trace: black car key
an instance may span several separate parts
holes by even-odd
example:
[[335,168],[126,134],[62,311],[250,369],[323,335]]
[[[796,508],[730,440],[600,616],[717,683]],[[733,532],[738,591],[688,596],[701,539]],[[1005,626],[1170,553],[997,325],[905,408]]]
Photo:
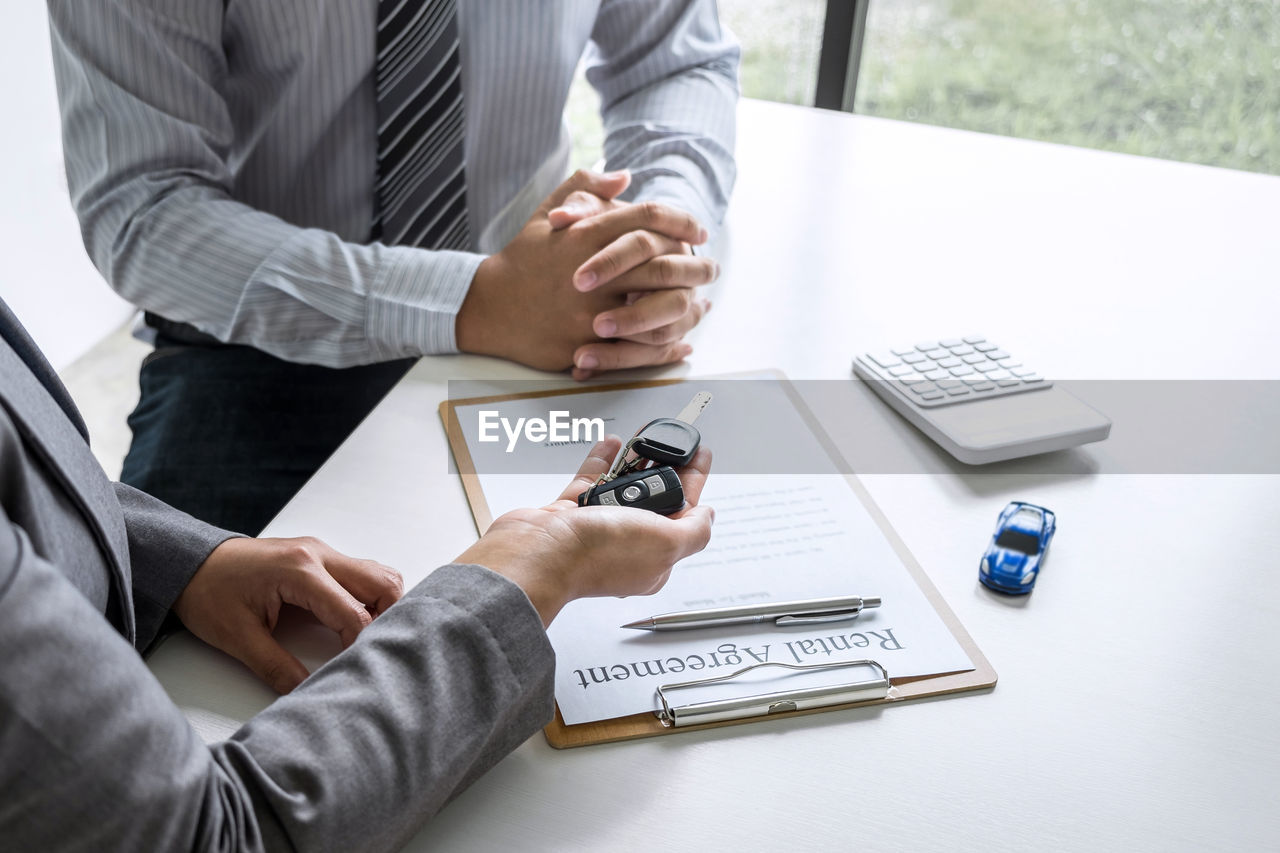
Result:
[[635,471],[596,485],[579,496],[579,505],[598,505],[632,507],[646,509],[665,515],[670,515],[682,509],[685,503],[682,485],[674,469],[669,466],[660,466]]
[[[675,419],[661,418],[648,423],[630,440],[610,471],[597,484],[578,496],[578,505],[614,505],[647,509],[665,515],[677,512],[684,506],[683,487],[674,469],[691,461],[700,443],[700,434],[692,423],[712,399],[709,393],[700,391]],[[650,467],[640,467],[651,462]]]
[[[713,397],[709,392],[699,392],[675,419],[663,418],[653,420],[640,429],[628,444],[627,450],[658,465],[681,467],[688,464],[696,452],[700,443],[700,433],[693,425]],[[624,466],[622,471],[613,473],[624,473],[628,470]]]
[[697,429],[690,424],[680,420],[664,418],[648,422],[629,443],[629,449],[642,458],[650,460],[659,465],[682,467],[690,462],[700,443],[700,435]]

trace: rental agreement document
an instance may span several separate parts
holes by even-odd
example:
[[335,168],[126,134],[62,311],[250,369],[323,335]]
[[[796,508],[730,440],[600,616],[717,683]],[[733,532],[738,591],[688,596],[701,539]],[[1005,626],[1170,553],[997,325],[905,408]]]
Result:
[[[710,390],[714,399],[696,424],[713,455],[712,472],[700,500],[713,506],[717,514],[709,547],[676,565],[668,584],[654,596],[577,600],[566,607],[548,630],[556,653],[556,700],[567,725],[657,710],[657,686],[724,676],[755,663],[813,664],[849,660],[876,660],[894,678],[969,671],[975,667],[911,575],[873,515],[860,485],[845,475],[781,378],[708,381],[460,404],[455,411],[490,516],[550,502],[573,476],[597,436],[582,423],[576,437],[570,426],[574,420],[600,419],[608,431],[627,439],[650,419],[676,415],[697,391]],[[651,632],[620,628],[624,623],[667,612],[836,596],[879,596],[883,603],[848,622],[782,627],[770,623],[670,632]],[[846,669],[803,674],[805,687],[861,680]],[[781,668],[768,668],[766,691],[786,689],[790,676]],[[512,430],[521,418],[559,424],[563,429]],[[754,685],[719,684],[708,690],[761,692],[758,676]],[[760,447],[781,447],[786,446],[764,460]]]

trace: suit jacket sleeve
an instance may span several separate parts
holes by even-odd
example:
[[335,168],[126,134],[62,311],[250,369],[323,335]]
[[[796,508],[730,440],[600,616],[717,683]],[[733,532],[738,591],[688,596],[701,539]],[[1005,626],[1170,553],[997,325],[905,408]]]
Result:
[[143,651],[153,642],[175,601],[212,550],[224,541],[237,535],[202,522],[137,489],[121,483],[112,483],[124,517],[128,538],[136,628],[136,648]]
[[537,613],[518,587],[479,566],[448,566],[436,571],[293,693],[277,701],[223,743],[205,746],[133,649],[58,571],[34,552],[25,532],[0,511],[0,745],[0,837],[16,849],[175,850],[378,850],[395,848],[460,790],[550,719],[554,659]]

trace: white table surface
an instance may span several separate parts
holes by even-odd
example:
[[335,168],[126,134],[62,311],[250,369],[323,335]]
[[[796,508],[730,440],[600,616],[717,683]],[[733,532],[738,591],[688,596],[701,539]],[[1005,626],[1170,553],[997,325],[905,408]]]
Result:
[[[536,735],[442,812],[409,849],[629,850],[648,845],[688,849],[1039,850],[1275,849],[1280,833],[1280,571],[1280,476],[1109,473],[1109,442],[1062,455],[1053,465],[1010,463],[973,470],[950,462],[883,407],[855,396],[848,401],[943,473],[864,475],[871,493],[1001,677],[989,693],[559,751]],[[724,275],[710,292],[715,308],[691,337],[696,351],[686,365],[641,375],[705,375],[778,367],[795,379],[847,379],[852,353],[885,344],[982,331],[1051,376],[1091,379],[1280,379],[1274,329],[1280,313],[1279,178],[749,101],[740,107],[739,178],[720,251]],[[451,379],[546,378],[530,370],[477,356],[427,358],[399,385],[271,525],[269,535],[318,535],[339,549],[397,566],[414,582],[467,547],[475,531],[436,411]],[[206,738],[222,737],[272,698],[243,668],[187,637],[177,637],[152,657],[151,666]],[[976,584],[976,564],[1002,505],[1012,498],[1041,502],[1059,513],[1059,532],[1036,592],[1021,601],[998,597]],[[827,420],[837,444],[854,451],[860,436]],[[333,650],[320,641],[303,652],[310,664]]]

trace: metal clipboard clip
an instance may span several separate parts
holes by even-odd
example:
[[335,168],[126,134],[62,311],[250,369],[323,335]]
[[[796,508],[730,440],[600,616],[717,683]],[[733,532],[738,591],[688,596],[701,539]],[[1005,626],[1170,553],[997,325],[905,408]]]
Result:
[[[888,698],[891,686],[887,670],[873,659],[812,664],[792,664],[769,662],[750,665],[727,675],[658,686],[657,695],[662,707],[655,714],[664,727],[675,727],[720,721],[741,719],[870,700]],[[758,694],[736,698],[697,702],[681,706],[671,706],[667,692],[734,680],[749,672],[770,667],[801,671],[827,670],[852,667],[871,667],[879,673],[879,677],[863,681]]]

